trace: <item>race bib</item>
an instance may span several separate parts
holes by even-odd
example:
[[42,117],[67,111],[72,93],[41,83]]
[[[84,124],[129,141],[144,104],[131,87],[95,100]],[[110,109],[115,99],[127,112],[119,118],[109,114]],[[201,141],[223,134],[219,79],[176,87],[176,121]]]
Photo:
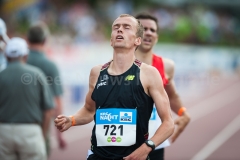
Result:
[[124,109],[113,108],[109,109],[97,109],[96,114],[96,128],[95,132],[97,141],[97,146],[128,146],[132,145],[136,143],[136,122],[137,118],[136,109]]
[[161,121],[157,113],[156,107],[154,105],[152,112],[149,123],[149,138],[151,138],[154,134],[159,126],[160,126],[161,122]]
[[[161,124],[162,122],[159,116],[158,115],[155,105],[154,105],[150,119],[149,124],[149,139],[153,136]],[[170,145],[170,143],[168,139],[166,140],[158,146],[156,146],[156,149],[164,148]]]
[[150,120],[156,120],[157,118],[157,113],[155,105],[154,105],[151,115]]

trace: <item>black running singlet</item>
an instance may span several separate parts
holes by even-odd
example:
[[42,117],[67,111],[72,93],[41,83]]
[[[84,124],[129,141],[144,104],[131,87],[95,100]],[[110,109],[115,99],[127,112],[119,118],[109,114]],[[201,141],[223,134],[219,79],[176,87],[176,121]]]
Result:
[[[103,158],[110,159],[120,159],[132,153],[136,149],[141,146],[148,137],[148,124],[151,114],[153,107],[153,99],[146,94],[142,85],[140,81],[140,71],[141,61],[135,60],[132,66],[124,73],[120,75],[115,76],[108,74],[108,68],[111,62],[106,63],[102,68],[92,95],[92,99],[96,102],[96,113],[94,117],[95,124],[92,133],[91,141],[92,145],[91,149],[93,153]],[[129,135],[135,135],[133,136],[126,136],[131,132],[126,132],[125,128],[125,124],[129,121],[133,122],[132,117],[127,110],[131,110],[136,111],[136,121],[135,125],[133,125],[136,129],[134,134],[134,132]],[[123,143],[124,139],[129,138],[130,137],[135,137],[133,144],[124,146],[129,141]],[[116,123],[118,125],[109,125],[102,122]],[[121,146],[117,146],[121,143],[124,144]],[[117,111],[112,113],[112,110]],[[119,120],[123,123],[118,123]],[[114,113],[120,113],[118,114],[114,115]],[[99,137],[99,131],[101,135]],[[100,141],[101,138],[104,141]]]

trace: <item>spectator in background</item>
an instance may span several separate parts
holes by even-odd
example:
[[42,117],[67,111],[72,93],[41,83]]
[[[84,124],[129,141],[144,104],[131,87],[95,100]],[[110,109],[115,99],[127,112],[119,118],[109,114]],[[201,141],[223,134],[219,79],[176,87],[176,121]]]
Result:
[[49,87],[46,83],[45,77],[41,70],[35,67],[25,64],[28,53],[28,49],[26,41],[20,38],[12,38],[7,44],[5,52],[8,62],[7,68],[0,73],[0,145],[0,159],[5,160],[9,159],[14,160],[46,160],[47,157],[44,138],[46,138],[48,128],[50,123],[50,119],[52,114],[52,110],[54,106],[53,99],[50,93]]
[[[190,117],[185,108],[184,108],[175,88],[174,82],[173,77],[174,79],[174,62],[169,59],[163,58],[154,54],[153,50],[153,46],[157,43],[158,39],[158,22],[157,18],[148,14],[142,13],[144,14],[139,14],[135,17],[140,21],[144,28],[144,34],[143,39],[141,44],[135,53],[136,57],[141,61],[145,63],[153,66],[157,68],[163,80],[163,84],[167,94],[169,98],[171,110],[180,116],[174,121],[177,126],[175,132],[172,136],[172,142],[174,142],[179,135],[185,128],[190,121]],[[164,148],[170,145],[169,140],[165,140],[161,145],[157,146],[155,150],[149,154],[151,160],[160,160],[164,159]],[[157,115],[156,111],[154,108],[150,122],[150,138],[155,132],[161,123],[160,119]]]
[[[27,37],[30,50],[29,56],[27,62],[29,64],[35,66],[39,68],[43,71],[46,76],[49,85],[51,90],[51,94],[53,95],[55,103],[55,111],[53,116],[55,117],[60,114],[62,114],[62,109],[63,111],[62,104],[62,99],[63,91],[60,77],[58,69],[55,63],[50,60],[46,57],[44,53],[44,49],[45,43],[47,39],[49,31],[45,23],[41,22],[39,22],[29,28]],[[60,149],[64,149],[66,145],[66,143],[62,136],[62,134],[57,130],[56,129],[57,134],[57,138]],[[50,141],[48,138],[47,143],[47,152],[49,156],[50,154]]]
[[5,22],[0,18],[0,72],[4,69],[6,68],[7,62],[7,61],[4,55],[4,49],[6,44],[9,39],[6,33],[7,33],[7,30]]

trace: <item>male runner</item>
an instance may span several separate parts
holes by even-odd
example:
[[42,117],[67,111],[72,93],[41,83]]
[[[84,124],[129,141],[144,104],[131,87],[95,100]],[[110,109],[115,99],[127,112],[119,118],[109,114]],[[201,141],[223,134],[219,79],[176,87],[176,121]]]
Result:
[[[143,160],[147,159],[149,153],[157,146],[165,140],[173,133],[174,127],[174,123],[172,119],[168,98],[163,86],[161,77],[156,68],[136,60],[134,53],[136,49],[141,43],[143,31],[142,25],[132,16],[125,14],[118,17],[114,22],[112,26],[111,45],[113,48],[113,60],[103,65],[94,67],[91,71],[89,81],[89,90],[87,94],[84,106],[74,115],[70,117],[62,115],[59,115],[55,120],[56,127],[62,132],[75,125],[84,125],[94,120],[95,122],[92,132],[92,136],[91,141],[92,145],[88,160],[107,160],[114,159],[118,160],[122,159],[129,160]],[[162,118],[162,123],[152,138],[148,140],[148,124],[153,107],[153,103],[155,103],[158,114]]]
[[[158,22],[157,18],[148,14],[139,14],[135,17],[140,21],[144,28],[144,33],[143,40],[141,44],[138,48],[135,54],[137,58],[141,61],[145,63],[153,66],[157,68],[162,78],[164,87],[169,98],[171,110],[180,116],[174,121],[177,126],[175,132],[171,137],[171,141],[174,142],[179,135],[185,128],[190,121],[190,117],[186,110],[183,106],[181,101],[176,91],[173,79],[174,75],[174,62],[169,59],[163,58],[154,54],[153,50],[153,46],[157,43],[158,39]],[[170,142],[167,140],[160,145],[156,147],[155,151],[151,152],[149,156],[151,160],[159,160],[164,159],[164,148],[170,145]],[[161,123],[161,119],[157,116],[155,108],[153,111],[150,122],[150,137],[152,136],[158,127]]]

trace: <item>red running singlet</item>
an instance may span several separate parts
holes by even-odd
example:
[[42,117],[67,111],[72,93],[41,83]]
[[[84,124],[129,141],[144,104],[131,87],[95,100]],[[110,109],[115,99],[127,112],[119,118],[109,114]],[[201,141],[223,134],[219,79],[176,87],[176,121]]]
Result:
[[159,72],[162,78],[163,83],[164,87],[167,85],[168,81],[165,75],[164,68],[163,60],[162,57],[158,56],[154,54],[153,53],[152,62],[152,66],[154,66]]

